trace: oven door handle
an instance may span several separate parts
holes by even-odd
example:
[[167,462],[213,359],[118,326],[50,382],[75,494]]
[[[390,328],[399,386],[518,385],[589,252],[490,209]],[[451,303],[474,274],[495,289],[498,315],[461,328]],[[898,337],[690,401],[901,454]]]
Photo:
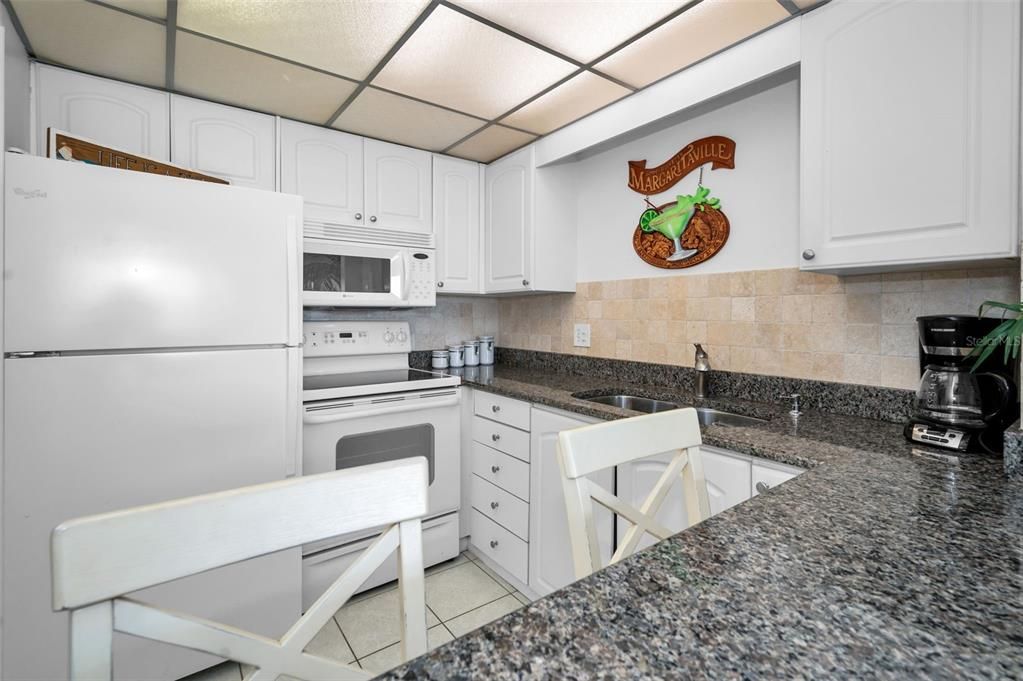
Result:
[[303,417],[303,423],[311,425],[328,423],[414,411],[444,407],[456,406],[460,403],[457,391],[455,394],[435,397],[423,397],[394,404],[380,404],[360,405],[320,414],[304,412]]

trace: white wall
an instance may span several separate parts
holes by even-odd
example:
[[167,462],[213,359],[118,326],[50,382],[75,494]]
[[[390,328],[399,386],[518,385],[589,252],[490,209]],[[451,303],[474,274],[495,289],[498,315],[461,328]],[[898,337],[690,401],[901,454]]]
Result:
[[[733,103],[577,162],[578,276],[579,282],[794,267],[798,265],[799,119],[798,82],[791,80]],[[718,254],[702,264],[682,270],[664,270],[647,264],[633,251],[631,239],[639,217],[645,206],[642,196],[627,187],[627,161],[647,159],[649,168],[658,166],[690,142],[708,135],[724,135],[736,141],[736,168],[711,171],[708,164],[704,172],[704,183],[718,199],[732,226],[729,240]],[[677,194],[690,194],[696,189],[699,173],[697,169],[668,191],[650,199],[657,205],[673,200]]]
[[27,54],[12,24],[6,6],[0,9],[0,24],[4,29],[5,40],[4,69],[4,125],[5,139],[3,149],[13,146],[28,150],[30,143],[30,116],[29,105],[30,99],[29,62]]

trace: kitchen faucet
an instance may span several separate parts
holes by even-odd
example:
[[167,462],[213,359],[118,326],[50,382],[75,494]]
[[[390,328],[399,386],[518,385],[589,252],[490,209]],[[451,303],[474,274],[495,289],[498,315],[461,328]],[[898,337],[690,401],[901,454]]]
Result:
[[703,349],[701,344],[697,343],[693,345],[696,349],[694,363],[694,367],[696,371],[696,396],[700,398],[707,398],[706,389],[707,375],[711,368],[708,355]]

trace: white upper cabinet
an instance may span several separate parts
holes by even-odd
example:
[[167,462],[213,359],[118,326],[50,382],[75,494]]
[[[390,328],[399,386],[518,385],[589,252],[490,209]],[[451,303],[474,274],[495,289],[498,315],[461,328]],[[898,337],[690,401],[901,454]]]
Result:
[[165,162],[169,161],[169,101],[166,93],[35,63],[35,113],[34,117],[36,154],[45,156],[47,152],[47,129],[52,128],[86,138],[102,145]]
[[530,278],[532,269],[533,237],[533,147],[531,146],[490,164],[486,169],[484,249],[484,288],[487,293],[531,290]]
[[429,152],[370,139],[365,139],[365,207],[367,226],[383,229],[428,236],[433,236],[431,207],[432,201],[431,183],[432,167],[432,156]]
[[230,184],[268,190],[275,190],[275,118],[271,116],[172,94],[171,98],[172,144],[172,163],[228,180]]
[[433,159],[433,222],[436,235],[437,261],[437,292],[454,293],[481,293],[480,270],[480,164],[443,156],[435,155]]
[[845,271],[1010,257],[1018,254],[1020,2],[894,0],[886,3],[837,0],[803,17],[801,81],[801,263],[804,269]]
[[363,138],[342,132],[282,119],[280,129],[281,141],[280,178],[281,192],[299,194],[304,198],[304,220],[358,226],[364,225]]

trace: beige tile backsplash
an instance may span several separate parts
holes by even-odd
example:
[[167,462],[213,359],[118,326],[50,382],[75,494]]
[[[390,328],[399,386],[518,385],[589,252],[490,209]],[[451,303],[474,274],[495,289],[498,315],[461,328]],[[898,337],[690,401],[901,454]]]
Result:
[[[983,300],[1017,301],[1020,294],[1020,268],[1008,266],[994,269],[928,271],[849,276],[824,275],[789,269],[580,283],[576,293],[484,300],[444,299],[445,310],[454,314],[451,322],[468,326],[489,318],[491,304],[499,307],[498,346],[692,366],[694,342],[704,343],[715,369],[914,389],[919,378],[915,317],[925,314],[973,313]],[[432,339],[446,335],[447,329],[439,301],[438,309],[424,319]],[[572,342],[574,323],[591,324],[591,348],[575,348]],[[426,349],[419,338],[416,349]]]

